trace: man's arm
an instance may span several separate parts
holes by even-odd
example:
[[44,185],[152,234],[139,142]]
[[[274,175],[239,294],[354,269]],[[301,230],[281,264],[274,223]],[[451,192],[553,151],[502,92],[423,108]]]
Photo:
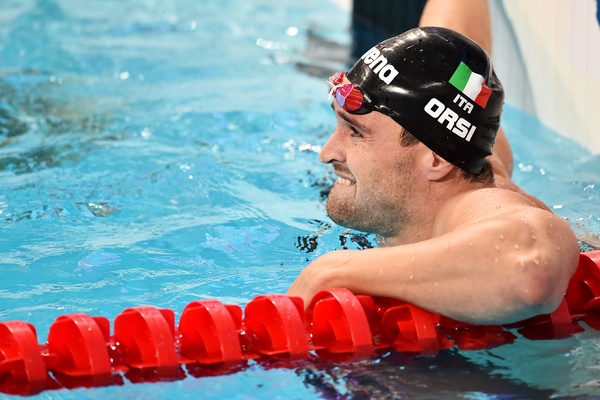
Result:
[[[417,243],[393,247],[351,251],[334,251],[320,257],[304,269],[288,291],[288,295],[302,297],[306,305],[318,291],[334,287],[345,287],[357,294],[366,294],[401,299],[423,308],[461,321],[479,324],[505,324],[554,311],[562,300],[569,280],[577,265],[579,249],[575,236],[566,222],[548,211],[530,206],[525,207],[517,206],[509,212],[463,223],[452,216],[448,216],[457,227],[433,238]],[[516,195],[504,190],[506,196]],[[479,210],[484,214],[491,210]]]
[[491,21],[489,9],[489,5],[487,0],[428,0],[423,11],[419,22],[419,26],[435,26],[448,28],[456,31],[468,37],[483,47],[488,54],[492,55],[492,44]]

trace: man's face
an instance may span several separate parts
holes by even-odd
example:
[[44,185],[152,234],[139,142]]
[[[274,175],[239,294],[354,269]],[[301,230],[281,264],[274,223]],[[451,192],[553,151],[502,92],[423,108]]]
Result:
[[401,142],[401,127],[390,118],[378,112],[373,112],[362,115],[353,115],[339,108],[334,100],[333,107],[337,117],[337,127],[321,151],[320,160],[325,163],[331,163],[338,178],[329,195],[327,205],[327,212],[336,223],[354,229],[389,236],[397,234],[410,217],[409,196],[414,187],[414,152],[411,147],[402,147]]

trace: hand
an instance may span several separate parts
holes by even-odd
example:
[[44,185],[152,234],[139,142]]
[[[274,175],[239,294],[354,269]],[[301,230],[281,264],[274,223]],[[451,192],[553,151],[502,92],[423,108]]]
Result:
[[303,298],[305,309],[309,306],[313,298],[319,291],[334,288],[347,287],[348,280],[348,276],[345,270],[349,267],[348,263],[354,250],[338,250],[326,254],[316,259],[303,270],[289,288],[287,292],[287,296],[293,296]]

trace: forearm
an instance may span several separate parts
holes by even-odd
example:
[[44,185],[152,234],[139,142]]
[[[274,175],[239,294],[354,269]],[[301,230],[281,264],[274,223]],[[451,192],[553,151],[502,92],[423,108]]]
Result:
[[448,28],[463,34],[479,44],[491,55],[492,49],[491,22],[488,0],[429,0],[425,6],[418,26],[435,26]]
[[[327,254],[305,270],[288,294],[295,295],[313,293],[313,291],[334,287],[345,287],[355,293],[401,299],[426,309],[461,321],[482,324],[496,324],[513,322],[552,311],[558,306],[577,260],[578,250],[576,241],[563,226],[549,233],[555,237],[535,237],[528,228],[521,229],[521,233],[507,231],[503,239],[499,233],[494,239],[486,235],[484,240],[480,226],[461,228],[460,234],[452,233],[418,243],[394,247],[356,251],[338,251]],[[561,250],[555,248],[550,254],[547,245],[556,246],[560,242]]]
[[331,270],[330,281],[326,286],[337,287],[345,287],[358,294],[364,294],[401,299],[423,308],[461,321],[482,324],[508,323],[551,311],[554,307],[545,308],[545,302],[539,300],[540,296],[533,292],[547,285],[543,276],[536,282],[533,274],[525,270],[533,268],[530,262],[508,262],[506,255],[497,260],[484,257],[471,258],[463,256],[472,249],[462,244],[454,244],[443,249],[424,249],[419,247],[426,246],[429,242],[423,242],[418,245],[400,246],[396,248],[384,248],[346,254],[347,258],[339,264],[339,271]]

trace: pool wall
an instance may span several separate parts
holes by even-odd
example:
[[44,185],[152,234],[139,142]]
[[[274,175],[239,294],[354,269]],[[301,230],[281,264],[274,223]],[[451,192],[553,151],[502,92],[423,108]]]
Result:
[[494,60],[496,68],[506,88],[507,102],[538,118],[547,127],[582,144],[595,154],[600,154],[600,117],[596,97],[600,90],[600,20],[598,14],[598,1],[538,0],[523,1],[513,0],[491,0],[494,36]]

